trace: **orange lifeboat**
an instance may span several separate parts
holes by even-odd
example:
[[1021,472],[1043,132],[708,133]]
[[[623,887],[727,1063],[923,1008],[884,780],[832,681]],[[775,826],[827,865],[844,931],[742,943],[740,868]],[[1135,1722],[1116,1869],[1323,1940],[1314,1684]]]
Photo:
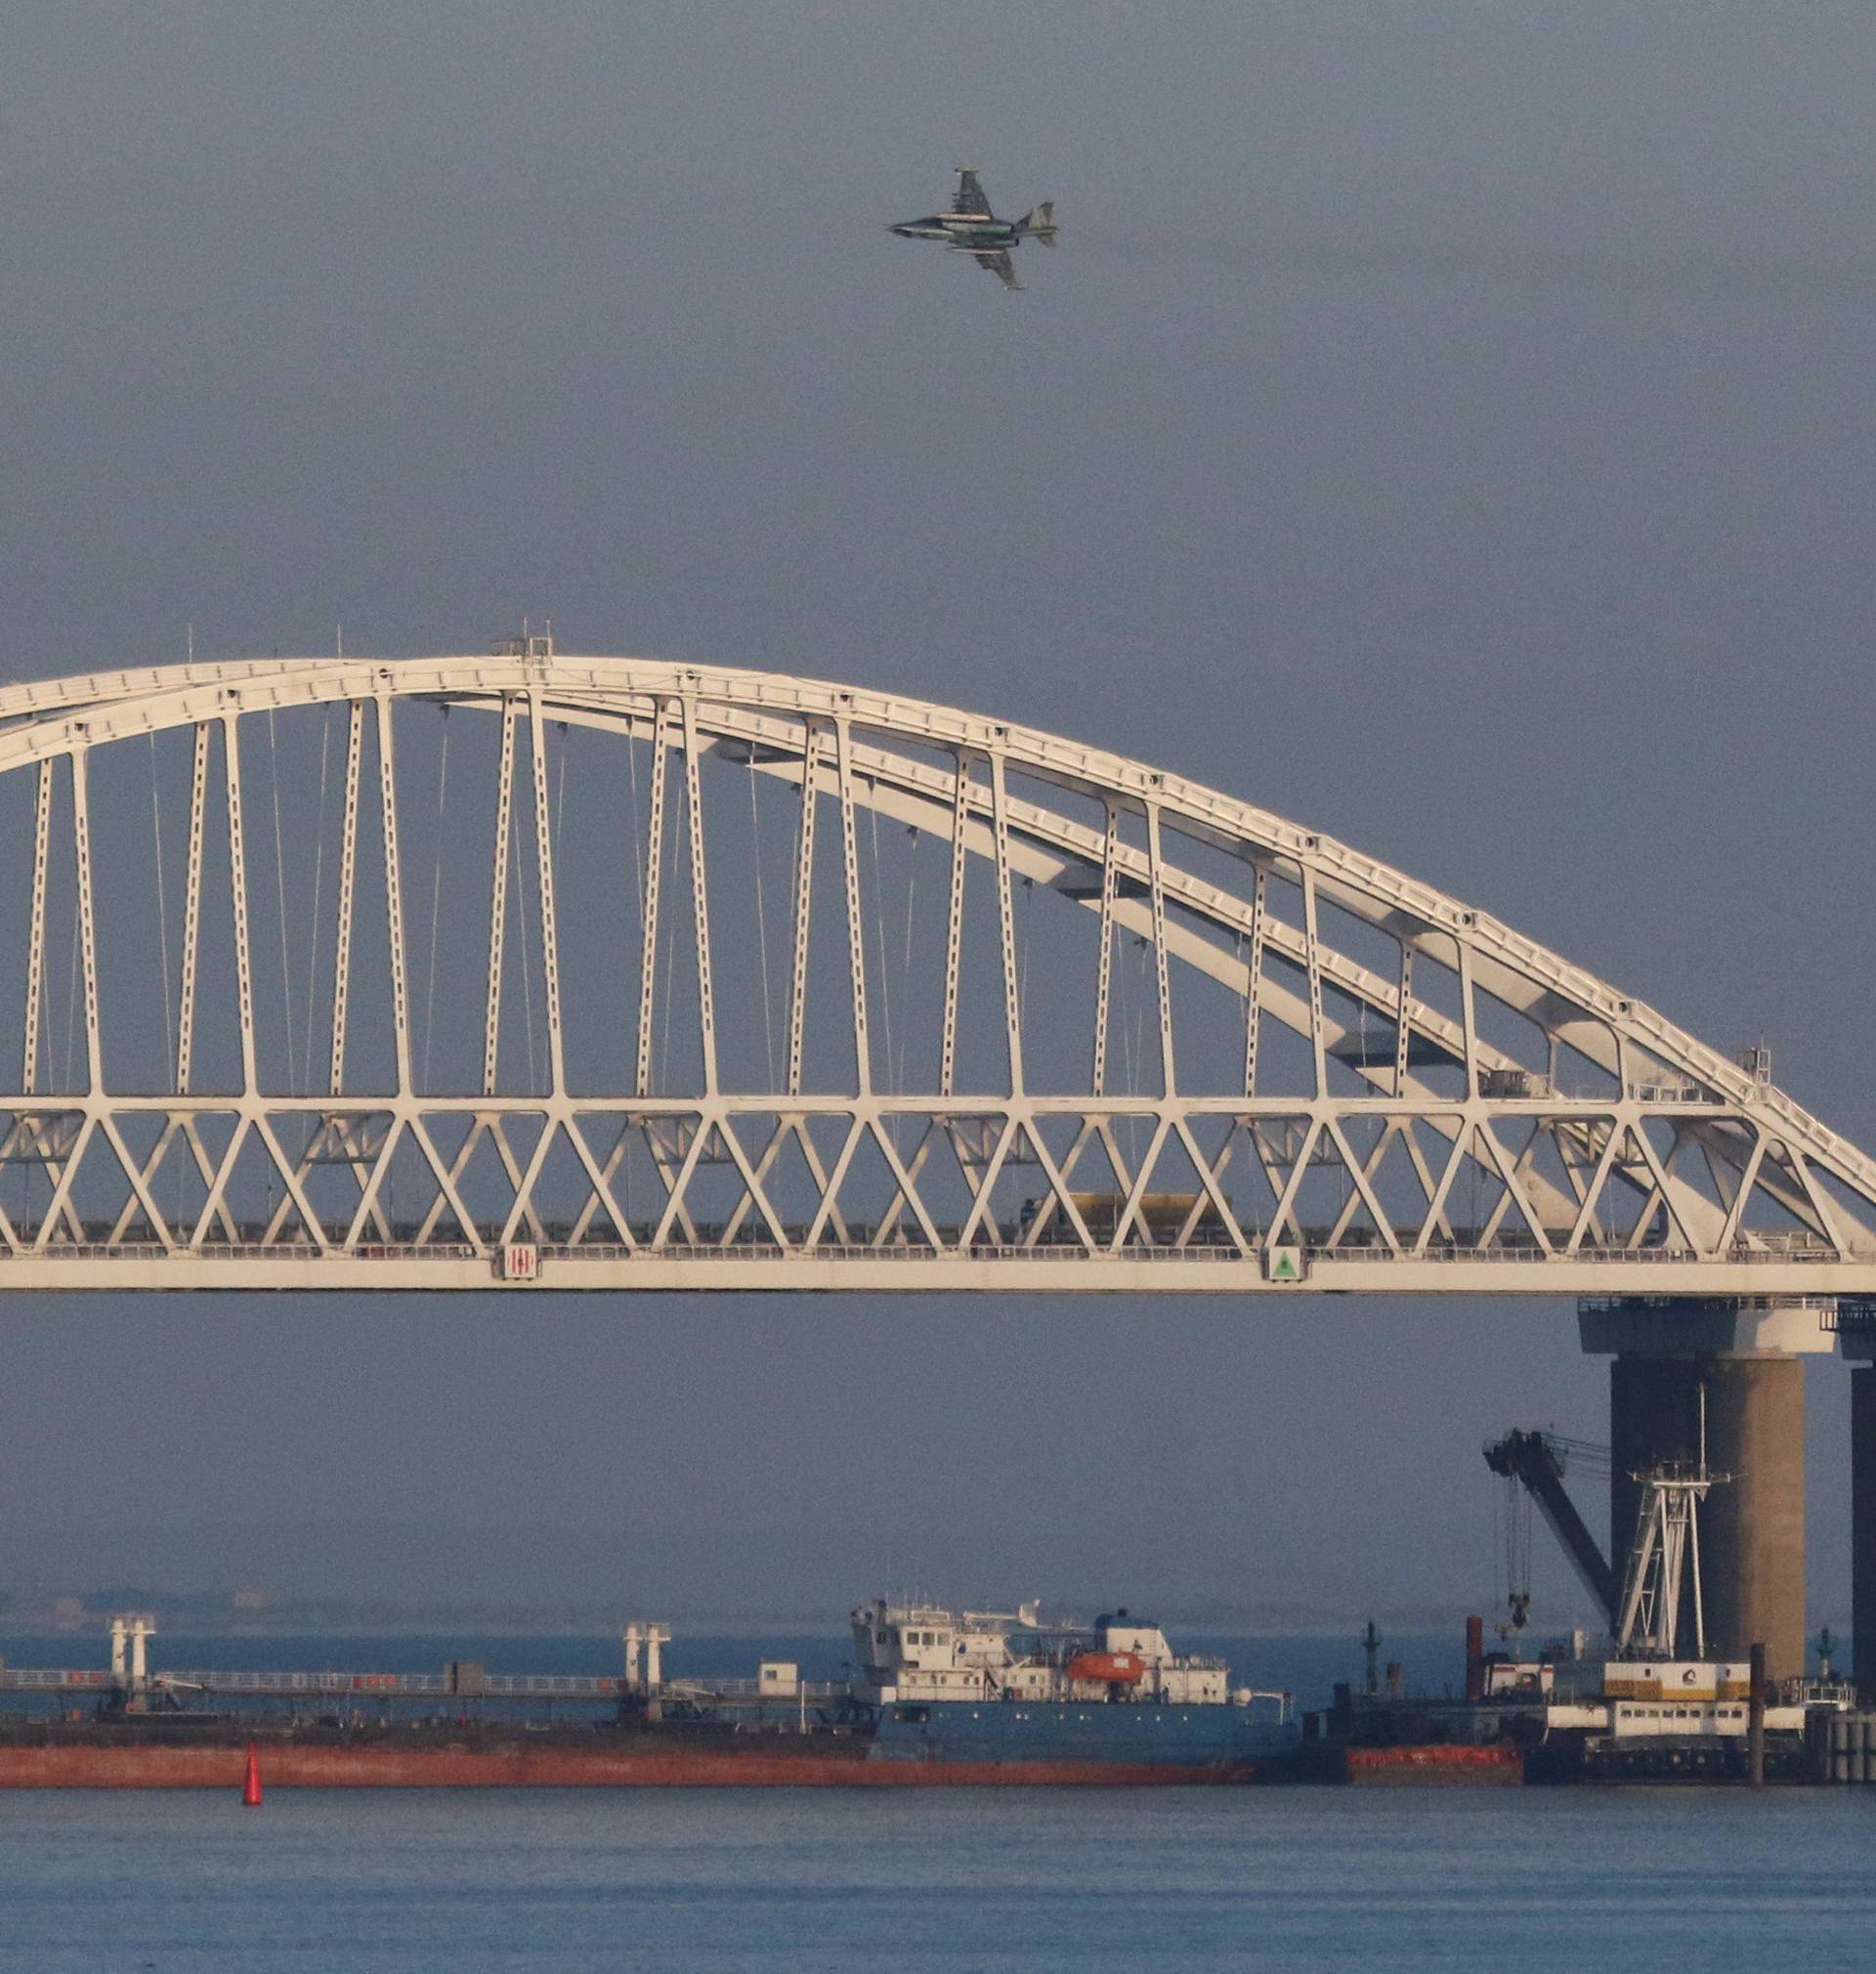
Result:
[[1076,1654],[1069,1662],[1067,1672],[1071,1680],[1131,1685],[1141,1682],[1145,1675],[1145,1662],[1134,1652],[1084,1652]]

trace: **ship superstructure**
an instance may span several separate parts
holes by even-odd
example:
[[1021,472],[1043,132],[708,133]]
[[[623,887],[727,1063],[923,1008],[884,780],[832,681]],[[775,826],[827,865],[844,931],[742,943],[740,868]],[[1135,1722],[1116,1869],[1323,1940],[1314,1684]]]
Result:
[[1122,1608],[1089,1623],[1044,1623],[1035,1605],[1007,1612],[959,1610],[879,1598],[851,1613],[855,1655],[849,1704],[872,1732],[871,1761],[916,1761],[963,1779],[1019,1775],[1034,1781],[1246,1779],[1294,1752],[1300,1738],[1288,1695],[1231,1687],[1229,1667],[1219,1658],[1175,1654],[1160,1626]]
[[854,1697],[872,1704],[966,1700],[1130,1701],[1175,1705],[1250,1705],[1254,1698],[1284,1699],[1229,1687],[1229,1670],[1222,1658],[1176,1655],[1157,1623],[1132,1616],[1125,1607],[1088,1624],[1044,1624],[1037,1605],[1022,1606],[1015,1613],[961,1611],[878,1599],[852,1613],[856,1672]]

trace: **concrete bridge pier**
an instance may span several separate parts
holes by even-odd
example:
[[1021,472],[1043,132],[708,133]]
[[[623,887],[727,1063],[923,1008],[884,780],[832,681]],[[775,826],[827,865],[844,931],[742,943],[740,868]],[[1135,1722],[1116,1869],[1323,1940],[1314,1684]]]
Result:
[[[1699,1458],[1703,1410],[1707,1465],[1732,1479],[1713,1488],[1699,1516],[1702,1574],[1708,1652],[1718,1657],[1743,1659],[1752,1644],[1764,1642],[1771,1678],[1799,1677],[1806,1665],[1804,1355],[1827,1352],[1836,1341],[1824,1322],[1828,1305],[1791,1299],[1692,1300],[1663,1297],[1585,1300],[1578,1309],[1584,1351],[1611,1354],[1611,1563],[1619,1583],[1626,1572],[1642,1486],[1633,1476],[1661,1461],[1693,1462]],[[1681,1612],[1683,1640],[1691,1640],[1691,1585]]]
[[1855,1684],[1865,1706],[1876,1699],[1876,1300],[1842,1298],[1838,1308],[1839,1344],[1845,1360],[1852,1366],[1852,1637]]
[[1852,1629],[1855,1685],[1865,1705],[1876,1697],[1876,1335],[1865,1342],[1873,1356],[1855,1362],[1852,1375],[1852,1483],[1853,1489]]

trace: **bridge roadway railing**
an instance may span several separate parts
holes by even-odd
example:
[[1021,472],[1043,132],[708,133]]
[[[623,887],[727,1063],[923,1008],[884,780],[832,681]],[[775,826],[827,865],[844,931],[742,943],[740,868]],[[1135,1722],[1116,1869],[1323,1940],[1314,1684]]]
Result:
[[[1030,1239],[1001,1242],[976,1233],[965,1243],[958,1226],[939,1225],[936,1247],[896,1227],[886,1231],[853,1223],[844,1241],[825,1237],[809,1242],[805,1228],[789,1227],[788,1245],[739,1232],[719,1239],[722,1229],[700,1223],[695,1240],[654,1241],[650,1226],[634,1247],[607,1240],[571,1240],[564,1229],[546,1228],[546,1238],[525,1243],[537,1259],[570,1262],[665,1258],[693,1262],[727,1256],[746,1260],[930,1258],[959,1254],[978,1259],[1227,1261],[1261,1252],[1271,1243],[1269,1228],[1246,1222],[1243,1250],[1223,1225],[1202,1226],[1183,1238],[1167,1229],[1132,1232],[1118,1245],[1102,1230],[1091,1249],[1067,1228],[1050,1226]],[[39,1227],[21,1224],[20,1250],[0,1249],[0,1283],[9,1262],[187,1259],[205,1263],[327,1255],[380,1262],[419,1259],[500,1262],[499,1233],[490,1230],[490,1247],[480,1249],[459,1240],[427,1241],[414,1237],[335,1242],[323,1249],[303,1234],[268,1241],[258,1228],[241,1229],[241,1239],[168,1249],[155,1240],[73,1241],[54,1234],[39,1247]],[[1302,1229],[1301,1238],[1286,1233],[1284,1241],[1320,1260],[1527,1260],[1547,1253],[1573,1261],[1687,1263],[1694,1256],[1677,1246],[1545,1248],[1528,1232],[1499,1230],[1488,1240],[1463,1223],[1420,1242],[1420,1227],[1399,1223],[1391,1246],[1382,1233],[1360,1228],[1335,1239],[1327,1227]],[[1743,1265],[1843,1261],[1844,1255],[1817,1236],[1744,1240],[1710,1258]]]
[[303,1240],[168,1249],[147,1242],[67,1242],[0,1254],[0,1288],[41,1294],[103,1289],[134,1292],[288,1290],[663,1293],[688,1291],[1140,1294],[1162,1291],[1239,1295],[1316,1291],[1398,1294],[1783,1296],[1876,1297],[1876,1255],[1811,1242],[1740,1244],[1706,1254],[1672,1246],[1551,1248],[1503,1232],[1482,1248],[1434,1238],[1418,1247],[1345,1237],[1276,1247],[1219,1241],[1089,1247],[1070,1238],[936,1247],[901,1238],[854,1239],[791,1248],[746,1241],[640,1245],[592,1242],[476,1248],[461,1242],[318,1246]]

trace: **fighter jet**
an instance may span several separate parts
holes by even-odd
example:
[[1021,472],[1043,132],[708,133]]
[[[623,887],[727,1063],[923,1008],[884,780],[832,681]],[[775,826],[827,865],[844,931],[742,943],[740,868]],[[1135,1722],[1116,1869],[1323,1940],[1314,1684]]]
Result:
[[892,226],[889,231],[902,237],[943,241],[951,250],[970,253],[981,266],[997,275],[1008,289],[1019,290],[1010,252],[1023,238],[1034,237],[1052,247],[1057,239],[1052,201],[1041,204],[1013,222],[995,218],[975,168],[961,167],[956,169],[959,183],[949,213],[932,215]]

